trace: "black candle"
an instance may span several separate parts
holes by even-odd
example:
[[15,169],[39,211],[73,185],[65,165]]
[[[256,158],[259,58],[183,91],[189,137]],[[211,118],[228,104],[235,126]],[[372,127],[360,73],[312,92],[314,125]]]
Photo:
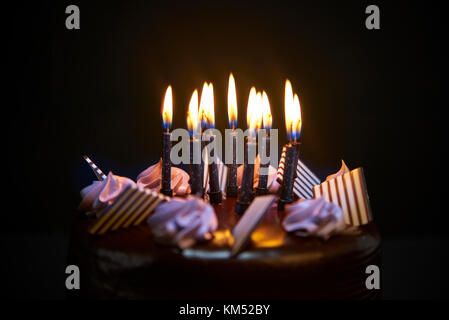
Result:
[[[262,163],[262,157],[260,158],[259,173],[259,179],[258,186],[256,189],[256,195],[264,195],[268,193],[268,189],[267,185],[268,181],[269,166],[269,162],[265,163]],[[269,159],[270,155],[270,142],[271,140],[269,135],[267,135],[263,137],[261,145],[261,151],[260,153],[267,156],[267,160]]]
[[233,130],[231,134],[232,152],[232,164],[228,164],[228,175],[227,180],[226,197],[229,198],[236,198],[238,195],[237,172],[237,163],[236,159],[237,145],[237,133]]
[[192,137],[190,141],[190,179],[189,181],[191,189],[191,194],[201,197],[203,196],[203,185],[202,176],[203,176],[201,163],[194,163],[194,156],[196,152],[201,152],[200,142],[196,137]]
[[[189,131],[190,137],[190,178],[189,182],[191,191],[191,194],[201,197],[203,197],[203,169],[201,157],[202,148],[201,147],[201,131],[200,120],[198,114],[198,94],[197,90],[194,90],[189,104],[189,108],[187,114],[187,126]],[[197,159],[199,155],[200,159]]]
[[285,204],[293,202],[293,192],[294,180],[296,176],[296,171],[298,160],[299,146],[299,142],[297,142],[301,134],[302,123],[300,102],[297,94],[293,94],[292,86],[289,80],[286,80],[285,91],[285,115],[287,135],[290,142],[286,145],[285,162],[283,177],[283,183],[281,189],[280,198],[278,202],[278,210],[284,211]]
[[256,142],[254,137],[248,137],[245,144],[244,159],[244,165],[242,181],[241,187],[239,190],[239,196],[236,207],[236,213],[243,214],[249,206],[251,202],[254,197],[253,189],[254,173],[254,164],[255,154]]
[[299,147],[299,143],[294,142],[287,145],[286,146],[285,161],[283,177],[283,183],[281,189],[280,197],[278,203],[278,210],[283,211],[285,205],[293,202],[293,190],[294,180],[296,177],[296,171],[298,159]]
[[201,163],[200,167],[201,171],[201,182],[203,186],[203,191],[201,197],[204,197],[205,188],[206,188],[204,172],[205,172],[204,166],[205,168],[205,162],[203,157],[205,149],[206,143],[205,141],[201,141]]
[[171,135],[170,131],[172,123],[173,106],[172,93],[172,89],[170,85],[166,91],[162,111],[162,116],[164,132],[163,134],[162,157],[161,187],[160,192],[163,194],[171,197],[173,195],[173,191],[171,188],[171,165],[172,165],[170,157],[171,149]]
[[167,132],[163,132],[163,142],[162,165],[161,189],[160,192],[165,195],[169,196],[173,196],[173,191],[171,187],[171,161],[170,157],[171,147],[171,133]]
[[[216,162],[214,162],[215,150],[214,148],[211,148],[211,152],[208,151],[208,158],[209,180],[209,199],[212,204],[218,204],[222,202],[222,193],[220,187],[218,171]],[[210,141],[209,145],[214,145],[215,135],[210,135]]]

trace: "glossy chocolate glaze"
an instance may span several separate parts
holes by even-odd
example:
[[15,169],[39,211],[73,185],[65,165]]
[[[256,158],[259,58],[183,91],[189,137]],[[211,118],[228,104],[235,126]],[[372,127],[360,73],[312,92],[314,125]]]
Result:
[[145,224],[131,228],[109,233],[103,236],[92,236],[86,232],[92,219],[80,219],[74,223],[69,262],[79,266],[82,273],[80,296],[89,298],[210,299],[226,298],[231,299],[356,299],[377,298],[380,294],[379,290],[366,290],[365,285],[366,275],[365,270],[369,264],[380,265],[380,236],[374,224],[360,227],[356,233],[335,236],[326,241],[314,238],[305,239],[286,234],[279,225],[284,213],[277,213],[276,204],[253,234],[247,248],[235,258],[229,258],[231,237],[230,230],[241,217],[235,213],[236,199],[225,199],[221,205],[214,206],[219,220],[219,227],[213,240],[182,251],[175,248],[162,246],[153,241],[149,227]]

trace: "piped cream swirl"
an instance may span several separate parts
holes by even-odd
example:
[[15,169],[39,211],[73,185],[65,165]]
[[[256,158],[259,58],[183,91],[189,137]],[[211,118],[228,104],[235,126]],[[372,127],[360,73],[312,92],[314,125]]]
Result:
[[[161,185],[162,163],[162,159],[159,162],[149,167],[139,174],[137,178],[137,186],[147,188],[153,191],[159,192]],[[173,167],[171,169],[171,186],[173,190],[174,195],[181,196],[186,195],[190,193],[189,176],[185,171],[179,168]]]
[[342,159],[342,164],[340,169],[339,170],[339,171],[334,174],[330,175],[326,178],[326,181],[328,181],[336,178],[345,174],[346,173],[350,172],[349,168],[348,168],[343,160]]
[[158,242],[165,244],[173,245],[183,249],[187,248],[193,245],[198,241],[209,240],[213,238],[213,232],[217,229],[218,223],[214,210],[208,203],[197,197],[189,196],[187,199],[174,197],[171,201],[161,204],[156,208],[154,213],[149,217],[147,221],[151,229],[153,235]]
[[90,185],[82,189],[80,193],[83,199],[79,206],[80,209],[84,211],[90,211],[97,212],[100,210],[113,203],[113,202],[127,187],[136,185],[134,181],[128,178],[115,175],[110,171],[106,179],[102,181],[95,181]]
[[292,232],[297,235],[303,237],[316,236],[325,239],[329,238],[333,234],[343,231],[345,228],[344,218],[342,209],[336,204],[326,202],[323,196],[317,199],[307,200],[302,199],[292,204],[286,206],[286,210],[287,214],[282,223],[284,229],[288,232]]

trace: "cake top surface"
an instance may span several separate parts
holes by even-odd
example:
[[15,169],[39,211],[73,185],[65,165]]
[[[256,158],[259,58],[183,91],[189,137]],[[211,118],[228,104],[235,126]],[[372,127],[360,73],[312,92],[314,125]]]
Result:
[[203,261],[209,263],[222,263],[226,260],[230,263],[242,263],[249,262],[267,264],[287,264],[291,267],[295,265],[299,267],[316,263],[320,264],[333,261],[338,257],[345,257],[349,260],[362,260],[380,249],[380,236],[377,229],[373,223],[360,227],[349,233],[336,235],[325,241],[314,237],[303,238],[286,233],[281,224],[284,213],[278,212],[274,205],[264,219],[251,235],[251,239],[245,250],[235,258],[230,258],[232,240],[231,231],[241,217],[235,213],[235,199],[227,199],[220,205],[215,205],[214,209],[218,220],[218,227],[212,240],[199,243],[185,250],[180,250],[175,247],[162,245],[155,242],[149,226],[144,224],[99,236],[89,234],[87,230],[93,219],[82,219],[76,222],[74,233],[78,243],[97,256],[115,262],[116,267],[136,268],[157,261],[186,262]]

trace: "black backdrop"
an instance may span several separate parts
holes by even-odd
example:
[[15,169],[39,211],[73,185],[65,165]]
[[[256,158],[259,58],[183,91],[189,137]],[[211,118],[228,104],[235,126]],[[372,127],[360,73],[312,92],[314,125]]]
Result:
[[239,126],[244,128],[247,98],[250,86],[266,90],[270,97],[275,127],[279,129],[281,142],[285,139],[283,116],[283,91],[285,78],[290,79],[302,105],[303,127],[301,152],[303,160],[322,177],[338,170],[342,158],[352,168],[364,166],[374,217],[384,236],[447,235],[448,216],[444,206],[447,176],[443,152],[447,148],[446,109],[447,103],[443,95],[448,86],[444,75],[447,69],[442,10],[437,2],[418,5],[407,2],[384,3],[376,1],[381,13],[381,30],[371,31],[364,27],[366,1],[222,2],[200,1],[134,2],[116,1],[99,2],[75,1],[81,12],[81,30],[65,29],[65,7],[73,2],[44,2],[8,9],[6,15],[7,40],[6,81],[11,98],[3,104],[4,153],[7,193],[6,202],[14,205],[3,216],[2,233],[67,233],[80,199],[79,190],[95,178],[81,158],[86,153],[104,170],[135,178],[139,172],[158,159],[161,147],[161,100],[168,83],[174,87],[174,127],[185,127],[185,115],[191,92],[205,81],[213,81],[215,92],[215,111],[218,130],[227,128],[226,93],[228,74],[233,71],[236,79],[239,110]]

